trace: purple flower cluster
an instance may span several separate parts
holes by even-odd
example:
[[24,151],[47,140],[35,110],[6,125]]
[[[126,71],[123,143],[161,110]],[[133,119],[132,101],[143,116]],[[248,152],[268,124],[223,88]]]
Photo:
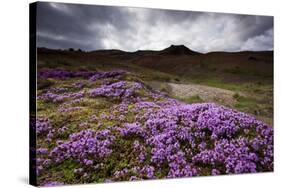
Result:
[[119,170],[115,171],[113,175],[114,175],[113,178],[115,180],[125,180],[128,178],[129,178],[128,180],[132,181],[146,179],[154,179],[156,178],[155,173],[155,169],[154,167],[149,165],[146,165],[141,168],[137,166],[130,169],[126,168]]
[[93,89],[89,91],[89,95],[93,97],[101,96],[104,97],[115,97],[123,99],[127,99],[132,97],[134,96],[136,91],[141,89],[143,87],[142,84],[136,82],[132,83],[125,81],[118,81],[120,82],[116,82],[109,85],[102,85],[101,87]]
[[56,186],[60,186],[64,185],[64,183],[55,181],[49,181],[51,182],[46,182],[41,186],[48,187]]
[[88,165],[92,165],[93,163],[103,159],[107,157],[111,154],[112,150],[110,148],[111,143],[113,142],[115,137],[111,135],[109,131],[106,130],[102,131],[95,132],[89,129],[77,133],[71,134],[68,141],[58,144],[51,152],[51,156],[53,160],[57,162],[61,162],[66,159],[70,158],[78,161],[83,164]]
[[121,70],[117,71],[103,72],[96,72],[90,79],[91,81],[95,81],[101,79],[109,78],[118,77],[116,78],[120,77],[119,78],[126,73],[125,71]]
[[36,151],[37,158],[36,159],[36,172],[38,176],[41,172],[42,172],[44,168],[51,164],[51,160],[48,158],[49,150],[46,148],[37,148]]
[[68,93],[58,94],[47,91],[49,92],[42,94],[38,96],[38,99],[46,101],[50,101],[55,103],[59,103],[63,102],[67,99],[79,99],[85,96],[85,92],[83,91],[76,92],[70,93]]
[[38,117],[40,118],[36,118],[36,134],[38,135],[46,133],[51,129],[51,126],[49,120],[46,118],[42,118]]
[[78,106],[74,107],[67,107],[67,108],[64,106],[61,107],[57,110],[62,113],[66,113],[80,110],[83,108]]
[[[169,170],[165,177],[178,177],[195,176],[203,174],[211,174],[216,175],[220,174],[245,173],[264,171],[269,171],[273,170],[273,129],[252,117],[244,113],[238,112],[218,105],[206,103],[201,104],[183,105],[176,104],[172,102],[170,106],[165,105],[165,108],[161,108],[157,111],[148,111],[144,116],[144,125],[137,123],[126,124],[122,127],[116,128],[124,138],[131,136],[139,136],[135,138],[144,139],[145,145],[136,140],[133,145],[134,151],[139,154],[138,159],[141,163],[150,157],[151,164],[159,169],[168,164]],[[147,147],[151,147],[151,153],[145,153]],[[157,106],[149,104],[149,106],[157,107]]]
[[95,72],[87,71],[74,71],[58,69],[46,69],[38,72],[38,78],[45,79],[49,78],[60,79],[65,79],[79,77],[85,78],[89,78],[95,74]]
[[148,179],[154,179],[155,177],[154,172],[155,174],[155,168],[152,166],[147,165],[143,167],[140,171],[141,175],[147,178]]
[[145,138],[146,137],[146,133],[144,128],[138,123],[134,123],[130,124],[126,123],[128,124],[125,124],[123,128],[119,128],[118,126],[118,130],[119,130],[121,135],[124,136],[138,136],[142,138]]
[[[200,175],[201,167],[208,166],[214,167],[208,173],[213,174],[245,173],[252,172],[257,172],[259,168],[268,171],[273,170],[273,129],[252,117],[240,112],[235,111],[218,105],[208,104],[201,104],[173,106],[160,110],[155,114],[146,114],[146,120],[145,124],[150,136],[146,139],[146,143],[153,147],[151,151],[152,156],[151,160],[155,165],[159,165],[168,162],[170,167],[170,171],[168,177],[176,177]],[[245,129],[251,130],[251,135],[244,132]],[[254,141],[255,147],[251,146]]]
[[67,92],[68,89],[63,87],[59,87],[57,88],[53,88],[52,91],[56,93],[62,93]]
[[80,80],[76,82],[72,85],[76,88],[81,88],[85,86],[86,84],[86,82],[82,80]]
[[129,169],[125,168],[124,169],[116,171],[114,174],[114,178],[117,179],[124,177],[128,172],[128,170]]
[[147,154],[146,153],[146,149],[144,145],[142,144],[137,140],[135,140],[133,144],[133,149],[136,154],[137,154],[137,158],[140,162],[144,162],[145,159]]
[[205,150],[195,155],[192,159],[195,163],[198,162],[204,164],[212,165],[214,168],[219,164],[224,165],[222,169],[226,174],[235,173],[237,174],[242,173],[257,172],[257,167],[256,163],[260,160],[256,153],[252,152],[245,138],[238,138],[240,139],[230,141],[225,139],[221,140],[215,142],[215,145],[213,149]]

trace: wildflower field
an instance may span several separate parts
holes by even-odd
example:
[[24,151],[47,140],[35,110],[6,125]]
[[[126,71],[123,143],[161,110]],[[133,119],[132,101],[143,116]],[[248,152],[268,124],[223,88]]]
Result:
[[119,69],[107,71],[74,70],[54,68],[39,68],[37,74],[37,116],[31,128],[35,129],[37,137],[36,144],[36,169],[39,185],[46,186],[56,185],[140,180],[232,174],[264,172],[273,171],[273,128],[251,115],[214,103],[195,103],[189,104],[175,99],[163,92],[153,89],[143,81],[141,76],[136,73]]

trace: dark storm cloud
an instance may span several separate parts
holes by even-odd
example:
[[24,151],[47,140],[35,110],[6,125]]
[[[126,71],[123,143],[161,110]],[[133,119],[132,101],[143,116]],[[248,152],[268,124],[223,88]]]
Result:
[[113,7],[95,6],[80,5],[72,4],[50,3],[39,3],[37,15],[38,15],[38,40],[39,46],[44,46],[56,48],[67,48],[72,47],[85,49],[89,50],[103,48],[104,46],[101,40],[105,33],[104,34],[103,28],[113,25],[115,29],[130,28],[129,22],[126,21],[126,15],[121,11]]
[[79,5],[75,4],[45,3],[38,3],[38,46],[42,46],[52,48],[80,48],[85,50],[106,49],[119,49],[129,51],[134,51],[140,49],[149,49],[160,50],[172,44],[183,44],[195,50],[203,52],[214,51],[266,50],[273,50],[273,17],[265,16],[258,16],[227,14],[206,13],[202,12],[182,11],[120,7],[98,6]]

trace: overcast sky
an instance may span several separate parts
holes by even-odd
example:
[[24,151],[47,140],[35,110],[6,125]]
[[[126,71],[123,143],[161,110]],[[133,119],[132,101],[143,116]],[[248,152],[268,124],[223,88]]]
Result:
[[75,48],[89,51],[100,49],[118,49],[127,51],[146,50],[161,50],[173,44],[178,45],[182,44],[196,51],[203,52],[218,51],[267,50],[273,50],[273,17],[265,16],[256,16],[214,13],[182,11],[136,8],[87,5],[52,3],[38,3],[37,16],[37,32],[38,46],[57,49]]

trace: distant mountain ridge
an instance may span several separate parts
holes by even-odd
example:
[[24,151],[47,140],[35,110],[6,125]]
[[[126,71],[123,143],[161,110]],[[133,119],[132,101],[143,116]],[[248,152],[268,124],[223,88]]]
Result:
[[192,50],[184,45],[170,45],[170,46],[162,50],[138,50],[133,52],[125,51],[117,49],[104,49],[89,51],[85,51],[78,49],[76,50],[72,48],[66,49],[51,49],[44,47],[37,47],[38,52],[48,53],[53,52],[62,52],[60,53],[69,52],[78,52],[93,53],[99,55],[114,55],[112,56],[121,55],[136,55],[140,56],[145,55],[175,55],[179,56],[184,55],[191,55],[189,56],[198,55],[219,54],[223,53],[226,54],[231,54],[252,53],[269,53],[273,55],[273,50],[255,51],[239,51],[235,52],[221,51],[211,51],[206,53],[202,53]]
[[[99,50],[89,51],[86,53],[93,53],[106,55],[107,54],[117,55],[126,54],[130,54],[147,55],[145,54],[156,55],[198,55],[202,54],[202,53],[194,51],[190,49],[184,45],[170,45],[170,46],[162,50],[138,50],[134,52],[130,52],[117,49],[103,49]],[[66,51],[74,52],[81,52],[81,49],[75,50],[72,48],[67,49],[63,50],[59,49],[55,50],[56,49],[49,49],[44,47],[40,47],[38,48],[40,52],[57,51],[65,52]]]
[[171,46],[161,51],[159,51],[159,54],[164,55],[200,55],[201,53],[194,51],[188,48],[184,45],[171,45]]

